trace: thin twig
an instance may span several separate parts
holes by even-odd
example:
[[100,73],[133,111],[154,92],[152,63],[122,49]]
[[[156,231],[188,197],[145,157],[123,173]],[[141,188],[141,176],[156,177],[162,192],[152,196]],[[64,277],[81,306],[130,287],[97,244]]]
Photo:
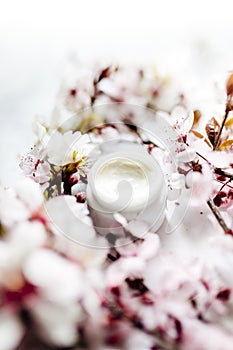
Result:
[[[229,179],[225,182],[227,183],[223,183],[219,191],[219,192],[223,190],[224,187],[229,186],[228,184],[233,180],[231,179]],[[230,187],[232,188],[231,185]]]
[[[224,220],[220,212],[214,203],[212,199],[208,199],[207,203],[222,229],[224,230],[225,234],[229,234],[233,235],[233,233],[231,229],[229,229]],[[226,186],[227,186],[230,181],[233,180],[233,174],[227,172],[221,169],[214,166],[203,156],[197,152],[195,153],[204,160],[210,165],[212,169],[215,174],[224,176],[230,179],[223,185]]]
[[213,166],[213,170],[215,174],[220,175],[221,175],[230,179],[233,180],[233,174],[230,173],[225,171],[220,168],[216,167]]
[[207,159],[198,152],[195,153],[204,160],[211,166],[212,164],[207,160],[209,159]]
[[211,210],[218,222],[222,229],[224,230],[225,234],[231,234],[232,236],[232,232],[228,227],[225,222],[220,212],[214,203],[212,199],[209,199],[207,202],[207,203]]
[[231,109],[230,109],[227,104],[226,108],[224,118],[221,125],[218,135],[214,143],[213,150],[217,150],[216,149],[218,146],[222,132],[223,129],[225,125],[225,123],[228,117],[228,115]]
[[223,181],[216,179],[214,180],[222,184],[222,186],[220,190],[221,191],[225,186],[231,189],[233,189],[233,187],[230,185],[228,184],[233,180],[229,179],[225,184]]
[[208,163],[208,164],[212,169],[215,174],[224,176],[232,180],[233,180],[233,174],[230,173],[220,168],[216,167],[209,162],[208,159],[207,159],[198,152],[196,152],[197,155]]

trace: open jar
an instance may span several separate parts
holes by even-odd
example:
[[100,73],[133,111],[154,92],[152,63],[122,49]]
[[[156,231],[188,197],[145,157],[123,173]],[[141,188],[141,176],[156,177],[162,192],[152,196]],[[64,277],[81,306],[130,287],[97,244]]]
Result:
[[[156,232],[163,222],[165,213],[167,192],[164,177],[161,169],[158,163],[146,150],[143,146],[133,143],[121,142],[123,143],[116,143],[102,149],[101,155],[92,167],[88,175],[87,196],[87,200],[92,219],[98,233],[105,234],[112,233],[118,236],[122,234],[123,228],[116,219],[116,214],[121,214],[126,220],[128,224],[134,221],[140,221],[146,223],[147,231]],[[127,224],[123,229],[127,231]],[[146,233],[142,231],[142,235]]]

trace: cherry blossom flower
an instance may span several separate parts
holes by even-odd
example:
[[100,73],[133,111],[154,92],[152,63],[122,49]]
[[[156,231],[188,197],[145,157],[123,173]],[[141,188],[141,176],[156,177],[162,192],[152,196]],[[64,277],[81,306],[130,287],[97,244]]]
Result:
[[95,237],[95,230],[94,230],[91,218],[87,215],[89,214],[86,204],[77,203],[75,197],[71,196],[59,196],[49,200],[45,206],[48,218],[54,228],[54,231],[58,233],[58,234],[62,234],[76,242],[90,246],[92,245],[92,241]]
[[42,184],[50,180],[50,167],[48,163],[44,158],[45,158],[45,150],[39,150],[35,147],[31,152],[21,158],[21,161],[19,165],[23,171],[23,173],[27,176],[31,178],[36,182]]
[[55,165],[63,165],[84,160],[86,155],[84,148],[89,141],[88,135],[81,135],[81,132],[72,133],[72,130],[64,134],[61,134],[57,132],[53,135],[51,137],[47,146],[47,154],[49,162]]

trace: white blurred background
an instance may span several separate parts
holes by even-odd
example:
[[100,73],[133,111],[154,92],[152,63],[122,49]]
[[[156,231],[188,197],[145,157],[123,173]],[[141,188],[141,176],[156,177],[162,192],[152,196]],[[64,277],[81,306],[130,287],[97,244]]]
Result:
[[201,86],[208,86],[208,82],[225,79],[227,72],[233,68],[233,2],[229,0],[214,1],[206,0],[189,1],[185,0],[137,1],[124,0],[112,1],[103,0],[93,1],[64,0],[16,1],[1,1],[0,16],[0,106],[1,130],[0,141],[1,151],[0,158],[1,174],[0,178],[3,183],[9,185],[19,172],[17,156],[26,153],[33,144],[32,122],[35,115],[49,114],[54,105],[54,99],[68,61],[76,55],[83,60],[111,59],[115,62],[119,60],[128,62],[157,63],[161,70],[176,77],[178,82],[187,86],[191,84],[196,91]]

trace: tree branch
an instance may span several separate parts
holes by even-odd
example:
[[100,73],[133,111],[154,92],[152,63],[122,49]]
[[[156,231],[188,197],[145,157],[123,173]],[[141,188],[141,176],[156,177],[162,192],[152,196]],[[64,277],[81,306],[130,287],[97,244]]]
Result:
[[216,167],[213,167],[213,170],[215,174],[220,175],[221,175],[230,179],[233,180],[233,174],[230,173],[225,171],[220,168]]
[[221,213],[220,212],[214,203],[212,199],[209,199],[207,202],[207,203],[211,210],[225,234],[228,234],[233,235],[233,233],[231,229],[229,229],[222,217]]
[[232,180],[233,180],[233,174],[230,173],[220,168],[216,167],[209,162],[208,159],[207,159],[198,152],[195,153],[201,158],[207,162],[212,169],[215,174],[224,176]]
[[223,129],[225,125],[225,123],[228,117],[228,115],[231,109],[229,108],[228,104],[227,104],[225,112],[224,118],[221,125],[218,135],[214,143],[213,150],[216,150],[217,146],[218,147],[220,139]]

